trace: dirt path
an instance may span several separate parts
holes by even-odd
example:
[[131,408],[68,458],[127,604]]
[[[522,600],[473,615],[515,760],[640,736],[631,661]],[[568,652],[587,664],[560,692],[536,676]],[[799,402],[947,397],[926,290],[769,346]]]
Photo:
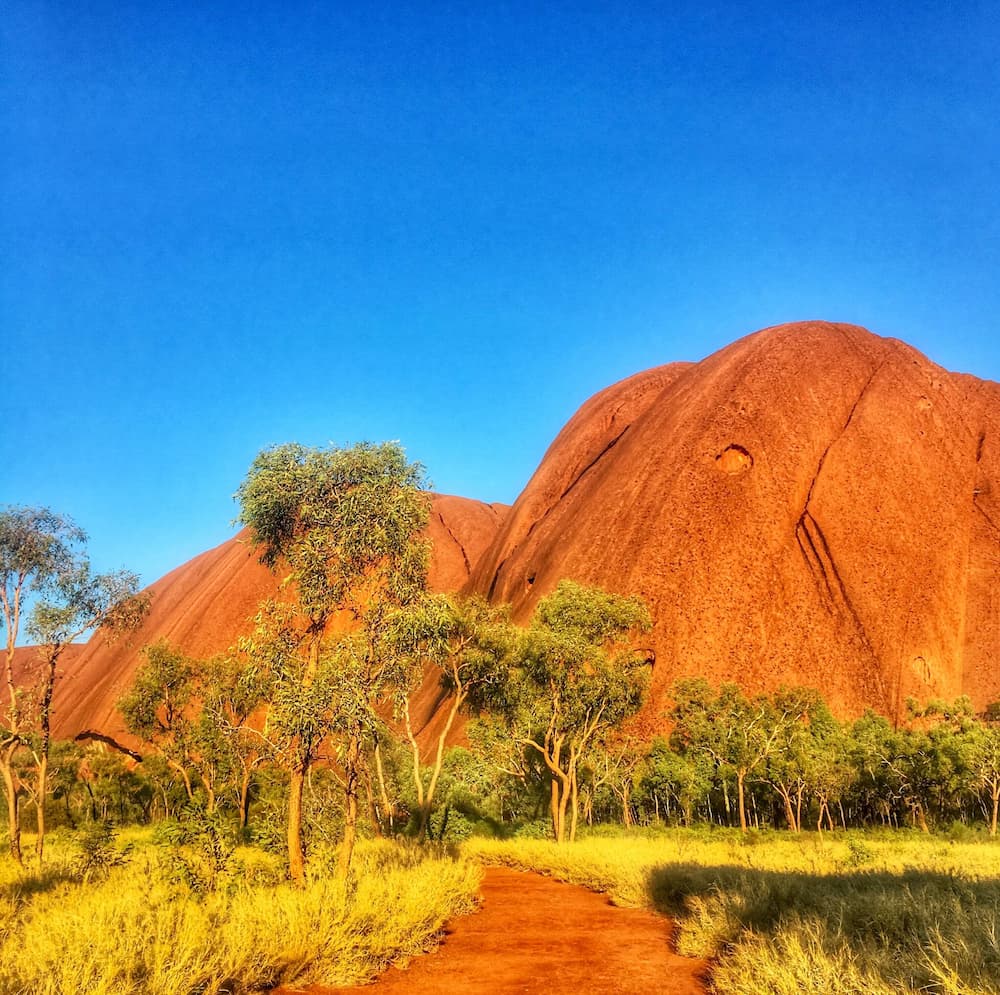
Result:
[[594,992],[621,995],[703,995],[705,988],[700,979],[706,963],[680,957],[670,951],[671,923],[653,912],[615,908],[604,896],[541,876],[500,868],[486,868],[482,891],[483,905],[477,913],[459,918],[446,929],[444,941],[436,952],[414,959],[406,969],[391,969],[372,985],[354,988],[281,989],[274,995],[290,995],[297,991],[343,995],[453,995],[482,992],[491,995],[589,995]]

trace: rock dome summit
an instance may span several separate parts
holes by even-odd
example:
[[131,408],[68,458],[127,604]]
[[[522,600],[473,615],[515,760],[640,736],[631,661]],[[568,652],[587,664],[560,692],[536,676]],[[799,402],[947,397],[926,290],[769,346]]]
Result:
[[656,659],[650,715],[658,712],[673,679],[703,674],[714,682],[734,680],[753,691],[791,684],[815,686],[838,711],[857,712],[868,706],[895,716],[907,699],[969,694],[978,707],[1000,696],[1000,603],[997,595],[1000,563],[1000,385],[944,370],[901,341],[881,338],[859,327],[818,321],[774,326],[740,340],[698,363],[663,366],[613,385],[586,402],[556,438],[475,571],[473,587],[512,604],[520,617],[564,575],[647,600],[656,623],[650,640]]
[[[639,373],[602,391],[583,404],[557,437],[512,508],[444,496],[435,499],[429,532],[434,544],[433,587],[476,592],[513,605],[515,618],[526,619],[540,597],[565,577],[646,599],[655,622],[647,643],[655,659],[646,723],[656,725],[674,679],[702,674],[714,683],[733,679],[752,692],[796,684],[816,687],[839,713],[854,714],[869,706],[892,717],[901,714],[907,700],[968,694],[980,709],[1000,695],[1000,384],[946,371],[903,342],[851,325],[812,321],[776,326],[745,337],[698,363],[674,363]],[[56,710],[60,735],[114,730],[113,704],[138,664],[138,647],[164,635],[195,655],[220,650],[239,634],[259,597],[273,590],[274,580],[236,539],[158,580],[146,629],[127,649],[94,641],[69,665]]]

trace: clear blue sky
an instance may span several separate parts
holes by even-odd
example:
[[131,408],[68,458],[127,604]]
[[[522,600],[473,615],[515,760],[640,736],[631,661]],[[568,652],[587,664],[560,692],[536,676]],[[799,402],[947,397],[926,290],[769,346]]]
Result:
[[698,359],[760,326],[812,317],[851,321],[909,341],[945,366],[1000,380],[1000,16],[994,3],[530,3],[85,3],[8,1],[0,25],[0,503],[45,504],[74,516],[91,534],[91,553],[99,567],[132,566],[148,581],[231,534],[232,496],[256,451],[270,443],[400,439],[442,491],[512,502],[564,420],[595,390],[638,370],[675,359]]

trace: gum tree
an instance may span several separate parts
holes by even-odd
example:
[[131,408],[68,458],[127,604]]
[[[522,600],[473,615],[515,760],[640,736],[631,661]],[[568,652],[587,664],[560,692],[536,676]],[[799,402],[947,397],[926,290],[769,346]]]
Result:
[[987,720],[977,724],[972,733],[972,746],[971,767],[975,786],[987,802],[987,818],[990,835],[996,837],[1000,812],[1000,721],[990,719],[988,714]]
[[494,708],[499,711],[513,740],[542,759],[550,779],[550,814],[556,842],[574,840],[579,810],[578,765],[588,749],[604,742],[607,734],[640,708],[648,681],[647,659],[632,648],[633,636],[651,627],[648,611],[641,601],[563,580],[553,593],[540,600],[529,628],[525,631],[503,694],[498,696]]
[[[7,797],[9,848],[14,861],[21,862],[19,802],[23,789],[14,761],[32,733],[36,732],[34,793],[38,811],[38,854],[43,854],[49,752],[51,743],[51,708],[60,659],[67,646],[93,629],[113,633],[136,627],[147,609],[147,598],[137,595],[138,577],[125,571],[95,575],[85,554],[86,535],[71,519],[47,509],[12,506],[0,511],[0,606],[6,637],[4,679],[7,700],[4,728],[0,736],[0,769]],[[15,668],[15,648],[29,597],[33,602],[25,629],[39,646],[32,667]]]
[[[396,709],[402,719],[412,758],[412,772],[418,812],[418,836],[422,841],[426,836],[436,790],[443,766],[446,741],[459,713],[470,708],[481,708],[495,695],[504,682],[514,638],[507,605],[492,606],[479,597],[465,599],[451,595],[431,595],[393,614],[389,621],[388,647],[399,657],[401,672],[397,680]],[[411,698],[423,681],[426,667],[437,671],[442,689],[449,694],[445,719],[438,732],[433,760],[426,786],[421,766],[421,755],[411,713]]]
[[27,598],[51,585],[65,562],[72,558],[85,539],[84,533],[68,518],[46,509],[11,506],[0,511],[0,596],[6,640],[4,680],[7,699],[3,730],[0,734],[0,768],[6,793],[10,855],[19,864],[22,860],[20,841],[19,805],[22,788],[15,767],[15,758],[24,743],[25,711],[23,675],[15,667],[15,650]]
[[[389,612],[416,599],[425,587],[429,547],[422,534],[430,511],[422,467],[408,461],[399,443],[374,444],[362,443],[346,448],[312,448],[292,443],[264,450],[256,457],[236,495],[240,505],[239,521],[246,525],[265,565],[282,572],[285,593],[294,606],[273,606],[262,611],[254,636],[241,647],[250,658],[259,657],[272,679],[277,702],[271,705],[286,748],[282,752],[289,774],[288,843],[290,875],[299,883],[305,879],[301,830],[303,785],[325,737],[335,734],[343,787],[345,827],[337,874],[347,876],[356,835],[359,790],[364,768],[363,745],[372,728],[372,701],[385,692],[386,667],[378,652]],[[350,628],[362,637],[338,642],[329,637],[336,616],[339,629]]]
[[[751,776],[761,774],[767,761],[787,746],[791,738],[802,732],[819,701],[817,693],[805,688],[782,689],[771,698],[763,694],[749,699],[735,683],[723,683],[716,693],[704,678],[694,678],[676,682],[674,686],[675,703],[670,713],[673,729],[670,742],[678,751],[701,753],[711,760],[723,775],[728,773],[736,779],[738,812],[741,831],[748,832],[745,797],[746,782]],[[791,826],[795,826],[795,813],[786,797],[786,809]]]
[[149,595],[139,593],[139,577],[125,570],[96,575],[85,557],[78,555],[66,559],[31,611],[27,631],[37,645],[41,671],[36,683],[38,744],[33,748],[35,763],[34,791],[37,816],[37,855],[40,862],[43,858],[45,830],[45,801],[48,790],[48,772],[51,744],[52,704],[60,660],[67,647],[88,633],[97,630],[106,638],[113,639],[138,629],[149,608]]

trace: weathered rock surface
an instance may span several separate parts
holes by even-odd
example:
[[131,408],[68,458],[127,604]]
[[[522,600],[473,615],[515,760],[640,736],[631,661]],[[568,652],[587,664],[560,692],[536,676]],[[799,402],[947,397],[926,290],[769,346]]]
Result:
[[807,322],[770,328],[744,338],[697,364],[676,364],[644,372],[608,388],[584,404],[556,439],[474,572],[471,588],[512,603],[520,619],[563,577],[643,596],[656,620],[649,641],[655,652],[653,695],[645,717],[654,722],[675,678],[703,674],[713,681],[736,680],[752,691],[796,683],[818,687],[839,712],[851,715],[870,705],[892,716],[905,707],[905,698],[969,694],[978,707],[1000,697],[1000,385],[945,371],[905,344],[850,325]]
[[[99,633],[67,663],[57,688],[53,714],[55,735],[68,739],[82,733],[99,733],[121,743],[130,743],[115,706],[142,660],[141,648],[163,638],[195,657],[207,657],[222,651],[249,629],[249,620],[262,600],[277,593],[277,577],[259,563],[257,554],[243,533],[183,564],[152,585],[151,610],[141,630],[128,640],[106,643]],[[433,590],[458,590],[468,581],[471,567],[494,536],[507,508],[447,495],[433,495],[428,533],[433,545],[428,579]],[[435,706],[439,696],[437,680],[431,676],[415,698],[415,710],[419,723],[428,722],[433,730]]]
[[[644,713],[646,726],[655,725],[675,678],[702,674],[714,682],[734,679],[753,692],[798,683],[817,687],[841,715],[871,706],[891,716],[901,713],[907,697],[970,695],[979,708],[1000,696],[1000,384],[947,372],[904,343],[849,325],[807,322],[770,328],[744,338],[699,363],[661,366],[611,386],[585,403],[558,436],[513,508],[435,495],[429,528],[433,544],[431,586],[438,590],[466,589],[511,602],[522,621],[563,576],[645,598],[656,621],[647,641],[655,654],[652,698]],[[208,656],[230,645],[276,581],[239,536],[181,566],[153,585],[153,608],[142,632],[128,644],[93,641],[69,662],[55,702],[55,732],[65,737],[89,730],[119,738],[123,733],[114,706],[139,662],[139,647],[164,637],[194,656]],[[440,693],[432,677],[420,692],[416,710],[432,735]]]

